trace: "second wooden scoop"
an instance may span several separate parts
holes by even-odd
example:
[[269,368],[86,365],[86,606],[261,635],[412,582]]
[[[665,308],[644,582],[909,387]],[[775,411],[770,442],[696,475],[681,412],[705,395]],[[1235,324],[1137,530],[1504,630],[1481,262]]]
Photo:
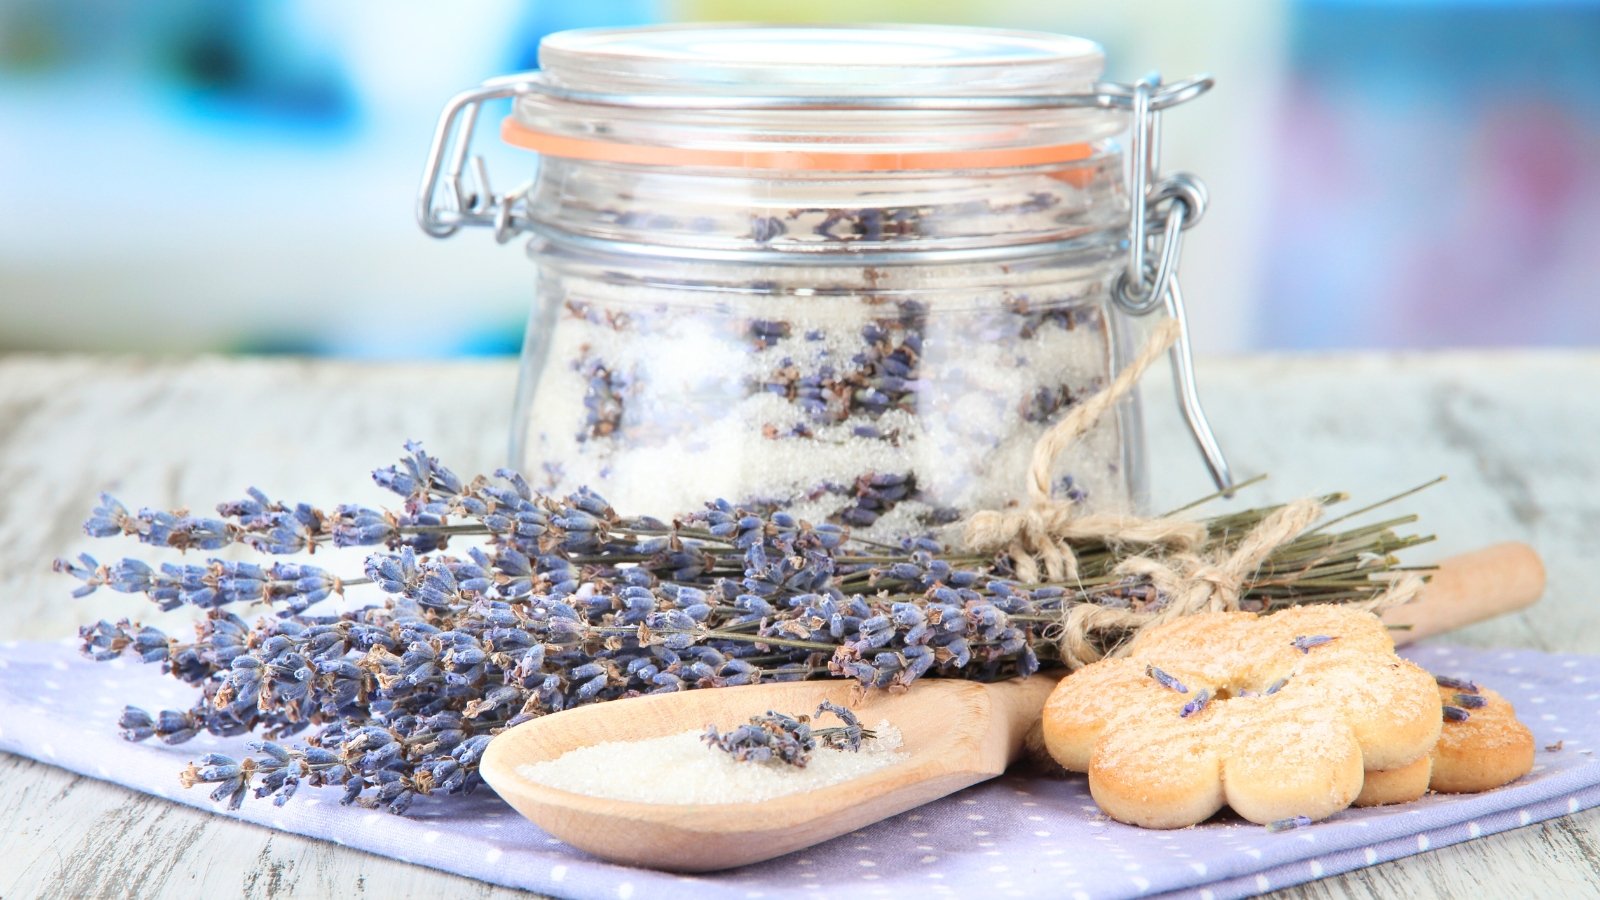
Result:
[[[840,680],[781,683],[653,695],[577,708],[526,723],[497,737],[484,753],[480,773],[502,798],[544,830],[575,847],[612,861],[674,871],[713,871],[771,858],[836,837],[1001,774],[1020,753],[1023,736],[1037,718],[1057,679],[1043,675],[994,684],[925,678],[903,693],[872,692],[859,703],[849,704],[854,682]],[[853,707],[866,727],[885,719],[900,730],[907,759],[848,782],[760,802],[699,805],[651,804],[589,797],[538,784],[516,775],[516,767],[554,759],[570,750],[605,742],[634,741],[703,729],[709,723],[726,730],[770,709],[789,714],[810,713],[824,700]],[[616,778],[645,777],[642,773],[618,772]]]
[[1381,618],[1387,625],[1408,627],[1392,629],[1390,633],[1397,645],[1402,645],[1522,609],[1535,603],[1544,591],[1546,575],[1542,562],[1532,547],[1519,541],[1493,545],[1448,559],[1439,564],[1422,596],[1417,601],[1387,610]]
[[[922,679],[904,694],[872,693],[852,704],[855,682],[838,680],[780,683],[653,695],[576,708],[513,727],[490,743],[481,762],[481,776],[517,811],[568,844],[610,861],[675,871],[710,871],[761,861],[828,840],[1001,774],[1020,755],[1024,737],[1037,720],[1058,678],[1040,675],[990,685],[951,679]],[[724,731],[770,709],[789,714],[810,713],[824,700],[853,707],[867,727],[885,718],[902,732],[906,760],[844,783],[761,802],[699,805],[648,804],[586,796],[534,783],[516,774],[517,767],[551,760],[580,747],[680,734],[714,724]],[[1420,599],[1384,614],[1385,623],[1413,627],[1391,632],[1399,644],[1520,609],[1539,599],[1545,577],[1538,556],[1524,544],[1501,544],[1445,561]],[[643,773],[617,772],[617,778],[650,777]]]

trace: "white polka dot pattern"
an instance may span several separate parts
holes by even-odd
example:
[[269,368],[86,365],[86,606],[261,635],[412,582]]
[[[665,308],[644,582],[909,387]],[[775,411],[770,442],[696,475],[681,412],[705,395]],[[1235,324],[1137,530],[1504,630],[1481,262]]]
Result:
[[[684,876],[611,866],[577,852],[513,814],[486,788],[467,798],[420,798],[407,818],[339,805],[339,791],[304,788],[283,808],[247,800],[239,818],[492,882],[562,896],[797,900],[859,893],[871,896],[1067,896],[1089,900],[1158,894],[1188,900],[1226,900],[1324,877],[1600,805],[1600,766],[1592,765],[1600,737],[1600,694],[1583,693],[1586,682],[1600,680],[1600,661],[1530,652],[1422,646],[1403,653],[1430,671],[1480,680],[1510,698],[1534,732],[1540,750],[1535,773],[1505,788],[1479,795],[1430,797],[1409,806],[1350,810],[1307,828],[1275,834],[1226,814],[1195,828],[1172,832],[1146,831],[1112,822],[1099,813],[1081,776],[1064,780],[1005,777],[805,851],[731,872]],[[155,670],[128,663],[91,664],[62,644],[2,644],[0,648],[0,748],[195,806],[214,810],[202,789],[183,791],[175,779],[182,766],[205,751],[243,755],[242,740],[201,737],[187,746],[131,745],[117,739],[115,722],[124,703],[182,708],[190,698]]]

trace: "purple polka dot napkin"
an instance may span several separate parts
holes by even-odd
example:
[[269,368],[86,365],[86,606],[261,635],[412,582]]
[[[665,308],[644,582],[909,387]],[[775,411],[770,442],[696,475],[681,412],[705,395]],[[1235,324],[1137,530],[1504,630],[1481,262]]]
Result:
[[[649,898],[822,898],[842,896],[936,896],[1057,897],[1085,900],[1156,896],[1217,900],[1249,896],[1600,805],[1600,658],[1426,645],[1402,652],[1432,672],[1478,679],[1511,699],[1539,746],[1534,772],[1506,787],[1480,795],[1433,795],[1403,806],[1348,811],[1306,828],[1274,834],[1226,814],[1203,825],[1178,831],[1151,831],[1120,825],[1100,815],[1081,776],[1061,780],[1005,776],[816,847],[760,864],[720,873],[686,876],[608,864],[568,847],[521,818],[485,787],[468,798],[420,798],[406,818],[339,804],[340,790],[303,787],[283,808],[248,799],[236,815],[240,819],[495,883],[578,900]],[[214,810],[206,787],[182,790],[176,774],[188,761],[208,751],[244,755],[243,740],[201,736],[181,747],[126,743],[117,736],[116,719],[127,702],[151,710],[188,708],[193,691],[137,662],[92,663],[77,656],[74,644],[0,644],[0,748],[190,805]]]

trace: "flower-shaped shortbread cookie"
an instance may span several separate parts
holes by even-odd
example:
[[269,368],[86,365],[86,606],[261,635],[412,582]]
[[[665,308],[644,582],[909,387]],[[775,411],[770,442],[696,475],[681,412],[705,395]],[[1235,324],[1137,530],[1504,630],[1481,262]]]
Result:
[[1428,756],[1440,736],[1441,702],[1432,675],[1395,655],[1391,637],[1374,614],[1333,606],[1298,606],[1267,616],[1244,613],[1203,613],[1151,628],[1140,635],[1126,657],[1095,662],[1065,678],[1045,704],[1042,735],[1052,756],[1068,769],[1088,772],[1091,792],[1102,810],[1117,820],[1146,827],[1179,828],[1205,820],[1226,804],[1248,820],[1264,824],[1300,816],[1318,820],[1346,808],[1362,791],[1365,771],[1400,770]]

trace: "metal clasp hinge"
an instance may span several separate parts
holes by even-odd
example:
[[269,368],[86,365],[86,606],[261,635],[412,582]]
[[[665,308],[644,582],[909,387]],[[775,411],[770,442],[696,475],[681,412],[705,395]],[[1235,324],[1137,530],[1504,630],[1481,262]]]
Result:
[[1234,478],[1202,408],[1193,371],[1193,358],[1185,308],[1177,274],[1184,232],[1203,218],[1208,198],[1203,182],[1191,174],[1180,172],[1162,177],[1159,172],[1161,110],[1183,100],[1168,99],[1179,88],[1188,89],[1195,81],[1162,89],[1160,76],[1154,72],[1132,85],[1101,85],[1100,90],[1127,96],[1131,114],[1130,127],[1128,261],[1112,290],[1113,301],[1128,314],[1141,317],[1161,307],[1179,324],[1179,337],[1169,354],[1180,409],[1218,490],[1229,491],[1234,485]]
[[[516,96],[533,90],[528,75],[487,81],[479,88],[458,94],[448,102],[437,123],[417,200],[416,215],[419,226],[430,236],[442,238],[452,235],[462,226],[492,227],[497,242],[505,243],[528,228],[529,221],[525,211],[525,196],[531,182],[503,195],[496,195],[493,191],[482,155],[471,156],[473,186],[469,191],[466,181],[466,173],[473,135],[482,105],[488,101]],[[448,169],[444,169],[447,149],[450,153]]]

